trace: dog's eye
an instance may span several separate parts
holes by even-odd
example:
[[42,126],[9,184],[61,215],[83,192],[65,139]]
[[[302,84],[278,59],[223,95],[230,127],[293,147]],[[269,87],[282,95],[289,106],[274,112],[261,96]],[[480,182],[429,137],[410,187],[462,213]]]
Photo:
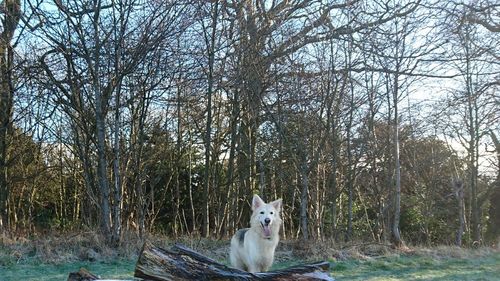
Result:
[[271,212],[270,212],[271,215],[275,213]]
[[264,214],[264,211],[261,211],[260,214]]

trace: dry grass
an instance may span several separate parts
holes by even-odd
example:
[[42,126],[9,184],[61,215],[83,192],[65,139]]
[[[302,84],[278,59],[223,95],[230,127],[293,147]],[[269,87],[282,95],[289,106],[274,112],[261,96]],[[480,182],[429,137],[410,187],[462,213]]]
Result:
[[306,243],[302,241],[293,241],[291,242],[283,242],[283,244],[288,244],[292,251],[292,256],[307,260],[345,260],[352,259],[365,260],[379,256],[390,256],[396,254],[396,251],[389,245],[377,243],[355,243],[357,242],[340,244],[330,241],[310,241]]
[[[56,264],[80,261],[107,261],[119,258],[132,260],[136,259],[143,244],[142,240],[132,233],[124,234],[122,245],[116,249],[109,247],[101,236],[94,231],[87,231],[76,233],[54,233],[34,237],[29,239],[25,238],[16,238],[0,237],[0,266],[4,265],[24,263],[49,263]],[[327,260],[334,261],[357,260],[370,260],[382,257],[414,256],[436,259],[459,258],[477,258],[490,255],[499,249],[485,247],[476,249],[461,248],[453,246],[439,246],[430,248],[420,247],[415,247],[403,249],[395,249],[388,244],[372,243],[352,243],[340,244],[329,241],[310,241],[306,243],[302,241],[281,241],[277,249],[276,258],[276,263],[288,263],[293,262]],[[173,239],[162,236],[151,236],[145,238],[160,247],[168,248],[176,243],[181,243],[202,254],[222,262],[227,262],[229,243],[228,239],[219,240],[190,237],[185,237],[178,239]]]
[[490,247],[470,248],[463,248],[455,246],[448,246],[444,245],[432,247],[414,247],[394,248],[391,244],[373,243],[353,242],[340,244],[330,241],[310,241],[306,243],[299,241],[283,241],[278,249],[279,253],[284,253],[285,257],[291,256],[296,259],[307,260],[329,260],[334,261],[357,260],[370,260],[382,257],[394,257],[407,256],[426,257],[434,259],[446,259],[453,258],[462,259],[479,258],[488,256],[494,253],[499,253],[500,249]]
[[79,261],[110,261],[118,258],[136,260],[145,240],[149,240],[154,244],[161,247],[168,248],[177,243],[181,243],[207,256],[220,261],[224,261],[228,255],[229,240],[215,240],[185,237],[178,239],[174,239],[163,236],[149,236],[144,239],[141,239],[133,233],[125,233],[123,237],[121,245],[116,249],[109,246],[102,235],[90,230],[76,233],[54,233],[27,238],[21,237],[11,238],[4,236],[0,236],[0,266],[5,265],[28,263],[41,263],[58,264]]
[[0,265],[32,262],[51,263],[55,264],[86,260],[90,261],[99,260],[108,260],[120,257],[129,257],[138,252],[137,250],[141,244],[136,241],[128,239],[120,248],[114,249],[108,246],[102,236],[93,231],[87,231],[78,233],[53,233],[46,235],[36,236],[28,239],[23,237],[17,238],[2,237],[0,245]]

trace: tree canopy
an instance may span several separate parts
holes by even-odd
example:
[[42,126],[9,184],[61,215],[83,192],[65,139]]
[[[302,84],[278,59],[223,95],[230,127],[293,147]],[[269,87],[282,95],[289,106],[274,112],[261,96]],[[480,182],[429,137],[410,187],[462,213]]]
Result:
[[0,65],[0,182],[1,230],[11,233],[35,233],[53,228],[62,231],[97,227],[112,245],[119,245],[125,231],[142,236],[149,232],[162,232],[172,236],[191,235],[226,237],[248,224],[250,196],[257,193],[266,199],[283,198],[283,238],[351,240],[362,239],[395,243],[468,245],[495,242],[499,237],[500,152],[497,138],[500,133],[498,5],[490,1],[303,1],[244,1],[34,0],[1,2]]

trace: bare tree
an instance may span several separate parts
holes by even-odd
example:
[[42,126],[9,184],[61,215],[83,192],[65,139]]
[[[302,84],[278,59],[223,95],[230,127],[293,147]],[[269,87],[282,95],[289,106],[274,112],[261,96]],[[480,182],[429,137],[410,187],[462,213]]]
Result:
[[494,15],[499,13],[500,5],[490,0],[483,0],[478,2],[473,4],[462,3],[466,7],[468,11],[464,18],[467,21],[473,24],[478,24],[482,26],[491,32],[495,32],[496,33],[500,32],[500,22],[496,16]]
[[260,115],[262,108],[262,101],[270,84],[269,75],[270,67],[280,59],[289,56],[307,45],[332,39],[338,39],[345,35],[352,34],[411,13],[415,10],[419,2],[413,2],[394,7],[390,4],[368,7],[374,11],[357,14],[350,18],[346,18],[341,11],[352,6],[362,7],[362,3],[357,1],[341,3],[323,3],[322,1],[274,2],[270,5],[265,5],[257,1],[237,1],[228,6],[233,8],[234,14],[237,18],[240,33],[239,37],[238,48],[240,59],[238,69],[238,77],[241,87],[241,112],[242,119],[239,136],[240,140],[240,152],[238,156],[238,164],[240,184],[247,193],[252,191],[255,187],[256,164],[255,153],[258,129],[262,121]]
[[7,175],[8,163],[8,157],[7,153],[8,147],[8,135],[12,127],[13,98],[14,92],[14,85],[12,73],[14,65],[14,50],[12,44],[13,37],[21,16],[20,0],[3,0],[1,5],[3,16],[1,20],[2,28],[0,35],[0,229],[7,230],[9,226],[9,204],[8,206],[9,191]]
[[209,204],[210,184],[211,180],[210,176],[211,168],[211,155],[212,121],[212,99],[214,88],[214,68],[216,36],[218,19],[220,10],[219,1],[214,1],[211,5],[211,24],[210,29],[204,28],[205,43],[208,51],[208,75],[207,80],[208,84],[207,95],[207,117],[206,122],[204,144],[205,142],[205,157],[204,190],[204,194],[208,195],[204,197],[202,228],[201,235],[206,238],[209,234],[210,225],[209,214]]
[[[368,71],[364,78],[368,93],[367,98],[369,102],[368,113],[368,132],[372,138],[376,138],[373,124],[375,115],[381,105],[380,100],[374,100],[377,96],[376,92],[385,90],[386,108],[387,120],[392,129],[392,138],[388,141],[392,146],[392,162],[387,168],[394,177],[388,181],[389,185],[394,187],[389,205],[392,210],[390,222],[390,230],[394,243],[399,246],[404,245],[401,237],[399,224],[401,213],[401,188],[400,133],[400,123],[403,116],[400,103],[404,99],[408,99],[409,90],[414,82],[421,77],[434,76],[439,76],[439,73],[427,73],[425,67],[436,69],[425,62],[432,60],[434,52],[444,44],[445,40],[437,40],[432,32],[423,36],[418,34],[418,30],[431,18],[429,11],[422,7],[418,7],[413,14],[400,17],[388,23],[374,27],[371,34],[367,33],[355,41],[358,47],[365,53],[365,57],[371,59],[363,61],[362,66],[354,66],[354,71]],[[375,79],[384,81],[385,89],[373,88]],[[386,217],[383,212],[382,203],[379,208],[381,213],[380,217]],[[372,163],[370,168],[376,168],[378,163]],[[371,42],[371,45],[366,45],[363,40]]]
[[[162,47],[166,39],[182,29],[183,17],[178,17],[184,7],[175,3],[152,3],[143,5],[144,10],[136,9],[137,3],[126,1],[111,2],[93,1],[91,7],[83,6],[77,1],[62,2],[56,1],[55,11],[42,11],[38,13],[39,20],[50,23],[41,31],[41,36],[48,38],[51,48],[43,56],[41,62],[51,81],[61,93],[60,101],[65,106],[70,118],[76,124],[75,129],[84,133],[83,137],[95,146],[97,167],[95,171],[99,202],[101,229],[112,244],[117,245],[120,241],[122,194],[120,167],[119,131],[122,84],[125,78],[132,74],[150,54]],[[110,127],[107,121],[113,95],[115,96],[114,121],[114,179],[109,179],[108,162],[108,132]],[[92,183],[93,168],[86,157],[91,152],[81,149],[87,176]],[[79,119],[82,112],[88,112],[94,123],[90,127]],[[66,24],[60,24],[52,17],[48,16],[52,13],[63,19]],[[55,62],[60,59],[67,64],[60,70]],[[113,69],[111,73],[105,69]]]
[[489,93],[491,89],[491,77],[495,72],[492,67],[495,63],[489,63],[481,47],[476,45],[477,40],[481,40],[481,33],[477,31],[475,26],[468,24],[462,24],[450,29],[450,39],[456,43],[452,53],[454,66],[461,74],[459,83],[462,87],[452,91],[447,101],[446,115],[455,117],[460,122],[453,122],[448,125],[451,135],[467,150],[467,164],[468,170],[467,177],[469,214],[473,241],[481,241],[482,226],[481,219],[481,204],[478,200],[481,192],[478,185],[479,174],[480,148],[481,142],[488,133],[487,129],[498,117],[495,113],[496,109]]
[[[29,227],[39,222],[40,209],[46,204],[51,212],[42,214],[64,228],[74,222],[98,226],[112,246],[118,244],[125,228],[144,238],[148,231],[159,229],[176,237],[187,233],[223,237],[246,223],[248,194],[258,192],[265,197],[285,198],[284,233],[287,238],[317,239],[332,238],[391,240],[400,247],[404,241],[432,243],[457,234],[456,241],[467,243],[468,224],[486,221],[491,225],[495,217],[480,215],[489,200],[495,200],[493,176],[481,173],[482,146],[495,144],[498,73],[495,44],[495,4],[481,0],[480,6],[452,3],[442,4],[452,20],[445,38],[436,38],[431,26],[441,15],[432,14],[435,3],[408,0],[346,1],[193,1],[79,0],[26,0],[27,8],[34,16],[21,18],[31,33],[28,58],[38,63],[29,73],[27,84],[14,90],[25,98],[14,105],[13,133],[7,139],[8,166],[6,200],[14,227]],[[412,96],[416,79],[441,76],[434,67],[446,64],[461,73],[452,80],[462,86],[450,91],[449,98],[437,109],[451,118],[438,118],[449,133],[467,148],[469,174],[463,172],[461,157],[422,128]],[[450,192],[450,175],[465,174],[463,191],[456,199]],[[457,224],[434,224],[459,218]],[[431,134],[440,135],[443,126]],[[472,197],[472,183],[477,191]]]

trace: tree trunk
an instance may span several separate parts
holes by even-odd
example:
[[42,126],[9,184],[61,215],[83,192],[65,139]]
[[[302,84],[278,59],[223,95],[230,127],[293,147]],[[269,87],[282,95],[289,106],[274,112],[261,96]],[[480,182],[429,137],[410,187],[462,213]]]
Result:
[[120,170],[120,161],[121,157],[120,148],[120,113],[121,87],[119,86],[116,91],[115,111],[114,122],[114,140],[113,149],[114,151],[113,168],[114,179],[113,194],[112,215],[113,221],[111,239],[112,245],[116,247],[118,246],[121,239],[121,235],[122,199],[122,178]]
[[487,233],[492,241],[498,243],[498,246],[500,246],[500,204],[497,202],[500,202],[500,142],[498,138],[494,132],[490,129],[490,135],[492,139],[495,146],[495,150],[497,158],[497,176],[496,180],[494,184],[495,186],[490,198],[490,206],[488,212],[490,220]]
[[[121,120],[121,110],[122,80],[119,78],[117,82],[115,96],[114,128],[114,136],[113,145],[114,149],[113,170],[114,178],[113,193],[112,216],[112,221],[113,221],[111,238],[113,246],[117,247],[121,241],[123,200],[123,179],[121,170],[121,157],[120,140],[121,136],[120,132]],[[121,66],[122,48],[124,37],[119,35],[115,40],[114,49],[115,47],[115,59],[114,64],[115,72],[115,77],[120,77],[120,73],[119,70]],[[125,29],[123,16],[120,12],[119,21],[113,20],[117,29],[120,29],[120,32]]]
[[[469,156],[469,174],[470,194],[471,208],[472,216],[470,221],[472,230],[472,236],[473,242],[479,243],[481,240],[480,210],[478,203],[478,145],[477,128],[476,124],[477,119],[475,117],[471,117],[470,121],[472,125],[468,150]],[[476,99],[472,95],[469,99]],[[473,110],[470,108],[471,116]]]
[[239,85],[241,85],[241,122],[239,134],[240,146],[240,151],[238,155],[238,168],[241,188],[243,191],[244,195],[253,195],[255,186],[256,165],[255,156],[259,123],[259,116],[261,109],[261,101],[264,90],[264,84],[265,76],[268,70],[265,57],[262,55],[264,47],[264,34],[259,33],[259,24],[256,19],[258,18],[255,1],[243,1],[237,11],[238,22],[240,31],[239,59],[240,63],[238,73]]
[[348,200],[348,222],[346,236],[346,241],[350,241],[352,239],[352,235],[353,211],[353,205],[354,173],[352,149],[352,127],[354,117],[353,114],[355,109],[354,100],[354,88],[353,83],[350,76],[346,79],[349,79],[350,99],[350,108],[348,121],[346,126],[347,158],[347,178]]
[[181,225],[180,212],[180,200],[181,202],[180,187],[181,184],[180,179],[180,175],[183,169],[182,164],[183,155],[182,154],[182,143],[183,135],[181,103],[182,98],[181,95],[181,88],[177,88],[177,130],[176,153],[176,158],[175,186],[175,193],[173,207],[173,227],[172,231],[175,238],[177,238],[180,225]]
[[110,196],[110,190],[107,175],[106,143],[105,136],[105,118],[102,109],[102,98],[98,90],[96,90],[96,114],[97,146],[98,162],[97,169],[98,183],[100,194],[99,192],[101,215],[101,229],[104,235],[106,235],[111,243],[111,231],[110,208],[109,200]]
[[209,211],[209,197],[210,188],[211,156],[211,143],[212,121],[212,100],[214,81],[214,71],[215,49],[216,31],[217,27],[218,7],[219,1],[215,1],[212,7],[210,38],[206,35],[206,42],[208,49],[208,80],[207,103],[207,115],[205,135],[205,162],[204,185],[203,207],[202,231],[201,233],[202,237],[208,237],[210,228]]
[[[401,173],[400,152],[399,129],[399,115],[398,110],[399,88],[399,75],[395,73],[394,82],[393,95],[394,117],[393,127],[394,141],[394,150],[395,176],[394,211],[394,219],[392,227],[392,232],[395,245],[399,247],[403,245],[399,227],[401,208]],[[399,60],[396,65],[398,65],[396,69],[399,69]]]
[[[401,196],[401,180],[400,171],[401,169],[399,155],[399,132],[397,121],[395,121],[394,130],[394,137],[395,145],[394,150],[395,148],[394,154],[395,153],[394,157],[395,165],[395,190],[394,201],[395,205],[394,212],[394,218],[393,225],[392,229],[394,242],[398,246],[402,246],[402,239],[401,239],[399,227],[401,207],[400,208]],[[397,113],[394,118],[397,119]]]
[[237,89],[231,102],[232,106],[231,113],[230,126],[231,130],[230,137],[230,148],[228,164],[228,190],[232,191],[231,202],[231,221],[229,222],[230,230],[231,232],[236,230],[238,227],[238,212],[239,184],[234,184],[235,166],[235,161],[237,138],[237,127],[239,112],[239,93]]
[[311,264],[295,266],[281,270],[259,273],[252,273],[228,267],[200,254],[193,251],[181,245],[177,245],[168,250],[156,247],[146,241],[137,262],[134,276],[148,280],[156,280],[160,281],[165,280],[305,280],[334,280],[327,273],[329,266],[329,262],[320,262]]
[[13,56],[13,50],[11,44],[12,39],[20,18],[21,13],[20,6],[20,0],[4,0],[2,9],[5,14],[2,23],[3,30],[0,36],[0,230],[7,230],[9,226],[9,191],[7,179],[7,173],[8,169],[7,160],[8,143],[7,138],[12,122],[13,95],[14,89],[12,78]]
[[103,91],[101,87],[99,66],[101,47],[100,35],[99,17],[101,6],[100,8],[100,1],[94,12],[94,19],[92,23],[93,27],[93,33],[95,41],[95,49],[93,55],[94,65],[90,69],[91,75],[93,80],[92,83],[95,105],[96,127],[95,127],[98,163],[97,164],[97,176],[99,191],[101,230],[108,242],[112,242],[111,218],[110,219],[111,212],[109,198],[110,200],[110,190],[108,176],[108,162],[106,156],[106,103]]
[[455,243],[458,247],[462,246],[462,237],[464,232],[465,222],[464,217],[465,213],[464,194],[464,190],[463,181],[459,179],[455,179],[452,184],[457,198],[458,203],[459,217],[459,226],[457,230],[456,239]]
[[196,219],[195,206],[193,198],[193,193],[192,172],[192,168],[193,164],[192,155],[192,148],[193,144],[192,137],[192,133],[190,128],[188,128],[189,135],[188,164],[188,182],[189,196],[189,200],[191,212],[191,220],[192,218],[191,227],[191,233],[197,233],[197,226]]
[[300,218],[300,222],[302,234],[302,238],[305,240],[309,240],[308,225],[308,217],[307,213],[308,209],[309,181],[308,176],[308,165],[306,159],[302,159],[300,167],[300,176],[302,188],[301,191]]
[[481,241],[480,210],[478,204],[478,192],[477,188],[478,176],[478,159],[479,139],[478,108],[477,99],[478,101],[478,95],[473,76],[476,76],[473,72],[475,67],[473,63],[474,54],[472,48],[472,44],[470,36],[471,31],[467,25],[464,30],[464,46],[465,56],[465,74],[466,92],[465,90],[467,111],[466,120],[467,132],[469,137],[467,147],[468,167],[470,195],[469,197],[471,217],[470,220],[470,227],[472,231],[472,241],[478,243]]

